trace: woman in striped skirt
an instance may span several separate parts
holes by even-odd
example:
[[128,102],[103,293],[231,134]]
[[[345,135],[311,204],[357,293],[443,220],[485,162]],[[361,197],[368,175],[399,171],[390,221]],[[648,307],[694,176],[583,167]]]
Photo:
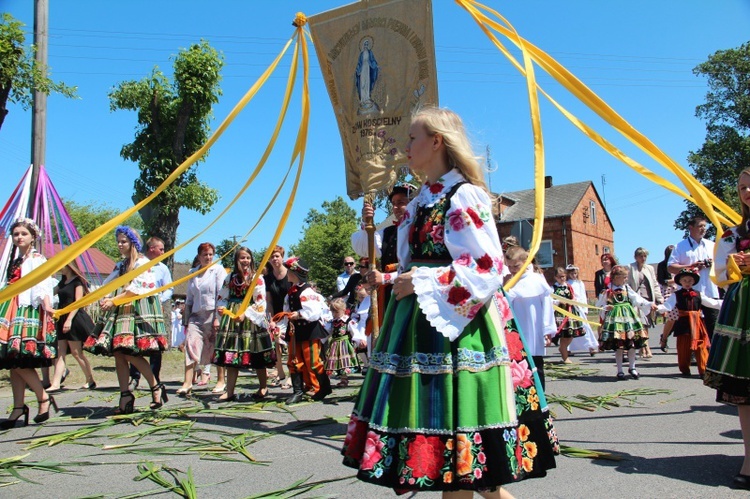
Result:
[[[134,411],[135,397],[129,388],[129,363],[139,370],[148,383],[152,394],[151,409],[159,409],[167,399],[166,388],[162,383],[157,383],[149,363],[144,357],[167,348],[166,331],[161,305],[157,294],[136,299],[120,305],[114,303],[119,300],[132,298],[153,291],[156,287],[156,274],[150,269],[136,276],[127,284],[117,290],[115,295],[104,298],[100,303],[101,309],[104,313],[96,330],[100,330],[99,335],[88,337],[83,349],[98,355],[114,356],[117,376],[120,389],[120,400],[114,414],[128,414]],[[115,232],[118,248],[123,258],[104,282],[103,285],[149,262],[149,259],[140,252],[142,247],[140,238],[136,231],[126,226],[118,226]]]
[[741,203],[742,219],[741,224],[726,231],[717,242],[716,247],[714,270],[721,286],[729,285],[724,298],[712,339],[706,371],[704,375],[704,385],[717,389],[717,401],[737,406],[744,443],[744,461],[739,473],[734,477],[733,484],[736,488],[750,489],[750,313],[750,226],[750,168],[746,168],[739,174],[738,185],[738,192]]

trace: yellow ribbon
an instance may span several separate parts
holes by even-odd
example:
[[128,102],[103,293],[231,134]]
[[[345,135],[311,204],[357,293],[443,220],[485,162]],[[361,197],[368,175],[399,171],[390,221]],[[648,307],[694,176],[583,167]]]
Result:
[[580,316],[581,315],[574,314],[560,307],[553,305],[553,309],[564,316],[584,322],[592,326],[599,327],[602,325],[596,322],[589,321],[589,320]]
[[553,299],[561,303],[574,306],[596,310],[603,310],[603,308],[598,307],[587,304],[574,301],[563,297],[558,295],[552,295]]
[[[262,169],[276,142],[281,124],[288,108],[296,72],[296,66],[292,67],[285,97],[276,127],[264,154],[253,172],[242,188],[232,200],[209,225],[194,236],[171,250],[124,275],[119,277],[65,308],[57,310],[54,315],[56,318],[77,309],[88,305],[110,294],[131,281],[134,277],[147,270],[192,242],[212,226],[235,204],[257,176]],[[250,101],[275,70],[294,39],[294,35],[286,44],[278,56],[234,108],[202,149],[221,135],[228,125]],[[208,270],[206,266],[170,284],[156,288],[145,294],[129,297],[124,297],[114,301],[118,305],[160,293]],[[278,195],[280,187],[261,216],[263,218]],[[75,243],[63,251],[68,251],[79,243]],[[258,225],[259,221],[245,236]],[[234,249],[235,245],[222,258]],[[14,294],[24,290],[22,289],[14,292]],[[86,246],[80,251],[85,251]],[[63,266],[69,262],[63,262]]]
[[[573,124],[608,152],[653,182],[693,202],[708,216],[714,226],[721,232],[722,226],[737,225],[741,218],[732,208],[719,199],[690,174],[633,127],[584,84],[551,57],[537,47],[520,37],[510,23],[497,12],[473,0],[456,0],[457,3],[467,10],[490,39],[499,49],[527,79],[527,85],[531,85],[532,74],[528,74],[529,57],[575,96],[630,141],[679,178],[690,194],[685,193],[667,181],[657,176],[626,156],[563,108],[539,87],[539,89]],[[488,27],[504,35],[522,51],[524,58],[524,66],[520,65],[494,35],[489,31]],[[537,217],[528,259],[532,259],[538,248],[534,241],[541,238],[541,229],[537,227]],[[481,12],[480,8],[492,14],[510,27],[504,27]],[[535,133],[535,148],[540,145]],[[541,186],[535,181],[535,187],[538,191]],[[532,123],[539,119],[532,116]],[[510,285],[514,284],[516,280],[511,280]],[[532,115],[535,111],[532,103]]]

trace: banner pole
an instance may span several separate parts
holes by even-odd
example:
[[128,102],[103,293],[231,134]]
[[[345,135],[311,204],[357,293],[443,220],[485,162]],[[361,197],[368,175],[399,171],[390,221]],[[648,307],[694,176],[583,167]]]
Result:
[[[377,269],[375,247],[375,238],[374,236],[376,228],[374,224],[374,217],[368,217],[364,220],[368,241],[369,270],[372,271]],[[378,299],[378,289],[376,285],[371,292],[371,299],[370,316],[372,323],[373,344],[377,339],[379,334]],[[363,198],[363,202],[374,206],[374,202],[376,191],[371,189]]]

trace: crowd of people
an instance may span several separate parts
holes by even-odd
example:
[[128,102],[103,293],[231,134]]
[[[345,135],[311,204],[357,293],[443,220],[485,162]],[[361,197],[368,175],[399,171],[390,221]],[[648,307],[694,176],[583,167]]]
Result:
[[[704,383],[717,390],[717,401],[737,405],[746,446],[745,461],[733,484],[750,489],[750,347],[747,340],[750,261],[750,170],[744,170],[737,181],[744,221],[720,236],[714,262],[714,243],[705,238],[707,220],[698,216],[689,221],[689,237],[668,249],[656,272],[646,262],[649,251],[638,247],[631,265],[620,265],[613,254],[601,255],[602,269],[595,274],[596,305],[590,306],[576,265],[556,269],[551,286],[534,265],[525,265],[529,254],[512,237],[500,241],[493,216],[494,203],[459,116],[445,109],[426,108],[413,115],[406,151],[411,171],[426,179],[421,188],[399,182],[388,196],[395,223],[375,233],[376,261],[369,262],[365,227],[351,235],[356,256],[346,254],[333,296],[323,297],[309,281],[309,264],[276,245],[266,267],[259,274],[250,248],[237,247],[231,270],[214,261],[215,245],[200,243],[184,301],[172,301],[169,270],[160,263],[137,275],[98,303],[102,313],[94,322],[83,307],[53,320],[55,296],[58,308],[65,308],[89,292],[86,279],[73,262],[63,269],[58,283],[51,276],[0,305],[0,368],[10,370],[14,406],[2,429],[29,424],[29,408],[24,401],[27,386],[35,393],[39,410],[33,421],[43,424],[58,407],[52,394],[61,388],[66,372],[64,356],[69,351],[85,373],[87,390],[97,386],[83,351],[114,358],[120,396],[115,415],[135,411],[134,390],[143,378],[151,391],[150,410],[157,410],[170,400],[160,377],[161,354],[170,344],[184,353],[184,380],[176,395],[185,397],[210,381],[210,365],[216,368],[215,402],[238,401],[237,382],[241,370],[255,370],[259,387],[249,398],[258,401],[268,398],[270,388],[291,389],[286,404],[323,400],[333,392],[331,376],[344,388],[354,371],[365,376],[351,415],[343,445],[344,464],[355,468],[359,479],[399,491],[442,490],[445,497],[469,497],[476,490],[484,497],[510,497],[503,484],[546,475],[560,449],[544,395],[544,360],[547,346],[557,345],[563,363],[570,363],[571,352],[615,352],[615,381],[629,377],[640,379],[636,358],[650,359],[649,334],[658,313],[666,320],[659,347],[666,351],[670,333],[677,337],[678,369],[688,377],[692,358]],[[6,281],[10,286],[46,261],[34,248],[40,230],[31,219],[20,219],[9,228],[14,250]],[[122,258],[104,283],[128,274],[164,253],[164,242],[152,236],[143,247],[137,231],[121,225],[114,233]],[[725,291],[723,301],[709,273],[712,266]],[[375,207],[365,203],[362,219],[371,223]],[[598,310],[598,320],[589,317],[589,308]],[[502,289],[513,278],[516,284]]]

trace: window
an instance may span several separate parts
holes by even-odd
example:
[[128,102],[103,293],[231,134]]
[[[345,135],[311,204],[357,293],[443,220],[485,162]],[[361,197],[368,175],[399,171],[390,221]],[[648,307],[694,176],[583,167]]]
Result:
[[589,207],[591,224],[596,225],[597,221],[596,212],[596,205],[594,201],[590,201],[590,203]]
[[536,255],[536,261],[537,265],[541,268],[550,268],[554,266],[553,260],[554,252],[551,240],[542,240],[539,249]]
[[595,244],[595,255],[599,255],[599,249],[598,244]]
[[612,252],[608,246],[603,246],[603,252],[604,254],[608,254]]

